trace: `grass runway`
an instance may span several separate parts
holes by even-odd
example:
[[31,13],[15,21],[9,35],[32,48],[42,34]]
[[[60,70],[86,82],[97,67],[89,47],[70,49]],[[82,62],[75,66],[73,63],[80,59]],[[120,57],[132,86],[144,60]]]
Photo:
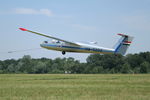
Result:
[[0,100],[150,100],[150,74],[0,74]]

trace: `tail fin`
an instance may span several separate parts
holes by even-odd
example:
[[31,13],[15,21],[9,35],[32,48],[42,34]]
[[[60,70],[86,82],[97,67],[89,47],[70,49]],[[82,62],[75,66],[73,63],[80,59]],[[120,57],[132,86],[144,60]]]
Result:
[[115,49],[115,53],[118,54],[124,55],[126,52],[131,43],[132,43],[133,37],[127,35],[121,34],[119,33],[118,35],[122,36],[120,40],[119,40]]

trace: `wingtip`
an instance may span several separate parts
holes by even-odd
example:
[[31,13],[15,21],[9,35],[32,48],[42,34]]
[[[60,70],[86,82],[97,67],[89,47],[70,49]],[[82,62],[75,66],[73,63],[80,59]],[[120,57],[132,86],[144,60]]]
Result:
[[23,31],[27,31],[27,29],[23,28],[18,28]]

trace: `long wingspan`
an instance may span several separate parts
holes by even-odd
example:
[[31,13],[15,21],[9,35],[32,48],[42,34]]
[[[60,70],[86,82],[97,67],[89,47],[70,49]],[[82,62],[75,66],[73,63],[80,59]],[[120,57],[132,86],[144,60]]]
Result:
[[67,43],[71,45],[79,46],[81,46],[76,43],[64,40],[51,36],[40,33],[36,32],[23,28],[19,28],[20,30],[29,32],[39,35],[49,38],[61,41]]

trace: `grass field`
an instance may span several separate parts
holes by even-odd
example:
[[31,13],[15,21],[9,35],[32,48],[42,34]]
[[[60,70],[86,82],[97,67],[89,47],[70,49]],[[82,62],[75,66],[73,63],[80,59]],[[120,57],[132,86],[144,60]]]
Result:
[[107,74],[95,74],[97,75],[89,74],[36,74],[0,74],[0,100],[150,100],[150,74],[142,74],[144,75],[138,74],[133,75]]

